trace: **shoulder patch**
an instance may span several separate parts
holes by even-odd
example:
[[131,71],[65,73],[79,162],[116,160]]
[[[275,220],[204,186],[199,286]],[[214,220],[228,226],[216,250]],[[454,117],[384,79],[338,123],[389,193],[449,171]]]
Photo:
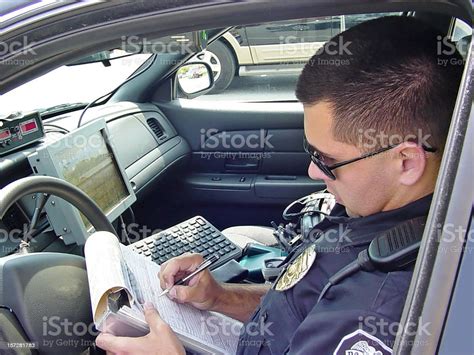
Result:
[[366,332],[359,328],[358,330],[346,335],[342,338],[333,354],[334,355],[385,355],[392,354],[392,349],[385,345],[383,341],[372,335]]

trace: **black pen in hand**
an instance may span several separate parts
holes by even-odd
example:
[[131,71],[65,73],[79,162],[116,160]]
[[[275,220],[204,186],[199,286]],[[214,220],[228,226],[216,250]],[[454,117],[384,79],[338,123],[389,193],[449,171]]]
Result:
[[209,267],[220,258],[218,254],[214,254],[205,260],[197,267],[195,271],[183,278],[174,283],[172,286],[162,291],[162,293],[157,297],[160,297],[166,294],[175,286],[184,284],[197,274],[203,271]]

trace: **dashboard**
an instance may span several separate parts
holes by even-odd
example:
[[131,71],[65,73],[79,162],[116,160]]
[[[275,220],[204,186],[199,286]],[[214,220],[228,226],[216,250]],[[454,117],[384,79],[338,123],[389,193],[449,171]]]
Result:
[[[159,180],[175,168],[184,164],[190,157],[191,150],[187,142],[177,134],[176,130],[162,112],[154,104],[137,104],[129,102],[121,102],[93,108],[87,111],[82,122],[82,126],[98,118],[103,118],[106,122],[117,158],[123,167],[134,192],[138,199],[148,191]],[[34,174],[27,158],[36,152],[39,145],[35,143],[29,146],[5,156],[0,157],[0,188],[17,179]],[[12,207],[1,223],[0,229],[8,231],[22,230],[28,222],[34,211],[34,196],[27,196]],[[43,121],[45,132],[44,143],[52,143],[64,136],[67,131],[73,131],[77,126],[81,110]],[[0,249],[0,256],[6,255],[11,252],[15,245],[5,246]],[[4,238],[1,242],[11,243],[11,238]]]

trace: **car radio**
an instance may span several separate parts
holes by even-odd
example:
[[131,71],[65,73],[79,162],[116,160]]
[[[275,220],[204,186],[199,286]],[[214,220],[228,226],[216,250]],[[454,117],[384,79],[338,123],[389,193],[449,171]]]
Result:
[[29,113],[21,113],[13,114],[7,117],[0,118],[0,157],[13,151],[37,141],[44,137],[44,132],[40,114],[37,112],[31,112]]

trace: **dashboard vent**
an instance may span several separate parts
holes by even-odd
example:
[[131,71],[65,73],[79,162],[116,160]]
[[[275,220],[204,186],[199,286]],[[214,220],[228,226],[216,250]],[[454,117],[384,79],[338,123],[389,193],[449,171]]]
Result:
[[164,132],[162,128],[158,122],[156,118],[149,118],[147,121],[148,126],[149,126],[156,136],[158,138],[162,137],[164,134]]

